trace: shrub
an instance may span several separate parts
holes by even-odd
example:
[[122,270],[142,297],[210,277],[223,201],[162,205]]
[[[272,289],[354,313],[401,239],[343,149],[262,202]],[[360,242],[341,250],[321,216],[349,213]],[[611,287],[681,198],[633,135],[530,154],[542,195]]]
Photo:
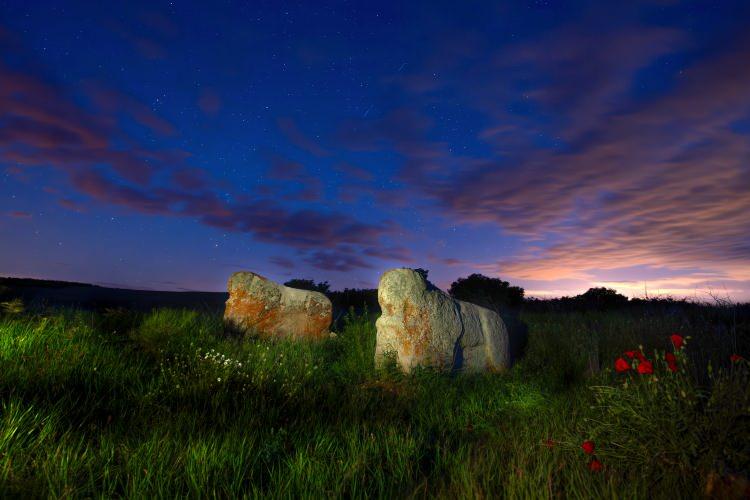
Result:
[[628,304],[628,298],[620,294],[615,290],[602,287],[597,288],[591,288],[584,293],[573,298],[573,300],[579,303],[583,309],[606,310],[619,308]]
[[523,302],[524,292],[523,288],[515,286],[511,286],[508,282],[496,278],[492,278],[479,274],[475,273],[466,278],[460,278],[456,281],[452,283],[448,291],[450,295],[457,299],[473,303],[498,311],[508,308],[519,308]]
[[330,289],[330,285],[327,281],[315,283],[315,281],[310,279],[293,279],[284,283],[284,285],[289,287],[303,290],[316,291],[324,294],[328,294]]

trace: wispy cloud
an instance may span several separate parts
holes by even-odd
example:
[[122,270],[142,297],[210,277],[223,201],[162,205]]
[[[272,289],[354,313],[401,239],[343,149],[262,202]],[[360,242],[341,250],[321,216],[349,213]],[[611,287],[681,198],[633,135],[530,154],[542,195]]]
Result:
[[[61,205],[74,211],[85,211],[85,203],[73,199],[73,195],[98,203],[122,208],[134,213],[195,218],[204,225],[228,231],[247,233],[257,241],[288,247],[300,252],[310,265],[326,269],[348,269],[372,266],[357,255],[362,251],[379,258],[379,253],[372,250],[380,245],[380,239],[395,230],[391,222],[373,223],[363,222],[349,215],[330,210],[314,208],[289,208],[272,199],[219,195],[219,186],[208,171],[187,164],[189,153],[179,150],[155,149],[125,132],[120,119],[131,119],[155,134],[168,137],[178,134],[173,126],[134,99],[118,92],[91,85],[85,87],[93,108],[82,107],[60,87],[35,76],[0,65],[0,106],[4,111],[0,121],[0,161],[16,171],[18,176],[27,168],[53,168],[67,175],[67,189],[59,193]],[[269,175],[288,184],[301,183],[301,189],[284,194],[284,198],[314,202],[322,197],[322,183],[302,166],[274,155]]]
[[[398,82],[420,104],[374,121],[347,125],[340,138],[353,152],[393,148],[405,159],[398,177],[410,190],[436,202],[448,219],[465,224],[490,223],[535,245],[538,249],[502,257],[489,270],[509,277],[542,280],[573,278],[595,283],[595,269],[612,269],[641,265],[678,270],[669,289],[687,291],[686,283],[708,285],[704,282],[684,280],[696,264],[713,273],[718,280],[750,278],[750,135],[734,126],[750,115],[750,66],[738,62],[750,59],[750,39],[740,34],[707,57],[695,57],[674,73],[668,89],[648,95],[636,95],[642,72],[669,55],[690,49],[690,36],[675,29],[638,26],[587,32],[579,26],[564,26],[540,38],[486,52],[456,51],[443,61],[435,59]],[[434,123],[420,110],[437,90],[465,95],[492,122],[476,134],[476,140],[491,147],[491,155],[456,154],[440,140]]]

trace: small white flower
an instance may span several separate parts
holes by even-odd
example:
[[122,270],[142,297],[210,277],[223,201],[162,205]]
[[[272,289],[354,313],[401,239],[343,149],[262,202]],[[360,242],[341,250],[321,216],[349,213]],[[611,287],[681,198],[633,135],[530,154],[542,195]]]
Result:
[[218,382],[221,382],[222,379],[219,377],[217,379]]

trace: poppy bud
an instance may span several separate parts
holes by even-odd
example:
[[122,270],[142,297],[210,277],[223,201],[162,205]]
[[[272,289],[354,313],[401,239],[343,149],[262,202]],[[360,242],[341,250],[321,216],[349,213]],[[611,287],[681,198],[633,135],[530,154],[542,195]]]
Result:
[[588,464],[589,469],[593,472],[600,472],[602,469],[602,463],[595,458]]
[[595,445],[593,441],[587,440],[582,443],[581,447],[584,452],[585,453],[589,455],[593,454],[595,451]]
[[653,374],[653,364],[649,361],[644,359],[644,360],[639,363],[637,370],[639,374]]
[[675,350],[680,350],[683,346],[684,342],[684,338],[678,334],[674,334],[670,336],[670,338]]
[[620,373],[628,371],[631,367],[629,363],[624,359],[622,358],[618,358],[615,362],[615,370]]

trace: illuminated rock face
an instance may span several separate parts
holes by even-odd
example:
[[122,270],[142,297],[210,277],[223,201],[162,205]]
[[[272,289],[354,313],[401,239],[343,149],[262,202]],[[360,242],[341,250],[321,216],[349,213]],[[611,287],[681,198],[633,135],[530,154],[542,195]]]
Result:
[[224,316],[225,328],[234,332],[249,335],[256,335],[266,338],[321,339],[328,336],[332,318],[332,304],[326,296],[318,292],[295,289],[281,285],[252,272],[236,272],[230,277],[228,283],[229,298],[226,304]]
[[378,301],[383,312],[376,322],[377,334],[375,360],[379,365],[389,353],[394,354],[400,367],[407,372],[416,366],[428,366],[442,369],[476,371],[500,371],[510,367],[509,342],[508,331],[501,317],[494,311],[466,302],[455,300],[446,293],[433,286],[414,270],[405,268],[389,270],[381,277],[378,287]]

